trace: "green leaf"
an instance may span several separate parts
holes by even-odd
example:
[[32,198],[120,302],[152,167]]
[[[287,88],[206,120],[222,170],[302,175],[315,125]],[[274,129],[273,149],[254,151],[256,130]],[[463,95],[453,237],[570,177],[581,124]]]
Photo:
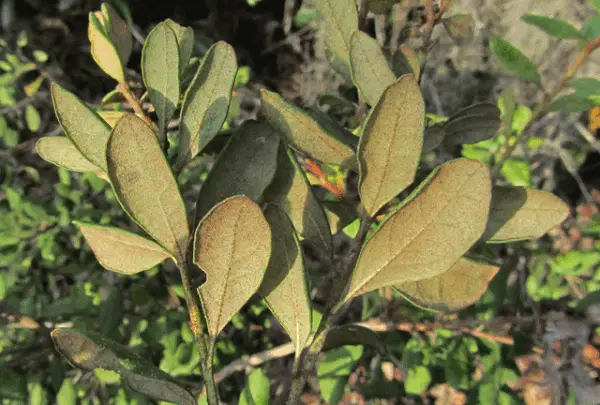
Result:
[[190,27],[184,27],[178,24],[174,21],[170,19],[166,19],[164,23],[175,33],[177,41],[179,52],[181,72],[187,67],[191,57],[193,51],[195,39],[194,30]]
[[118,51],[109,36],[103,24],[104,16],[99,12],[89,14],[88,37],[91,44],[91,53],[94,60],[99,67],[107,74],[118,82],[125,82],[125,75],[123,65]]
[[326,351],[320,360],[317,367],[317,375],[319,378],[346,377],[352,373],[363,354],[363,347],[359,345],[348,345]]
[[550,193],[538,190],[526,188],[500,187],[493,187],[489,219],[482,240],[491,243],[503,243],[512,241],[539,238],[555,226],[559,225],[569,214],[569,208],[562,200]]
[[361,94],[369,105],[374,106],[377,102],[387,87],[394,83],[397,79],[379,45],[375,39],[360,31],[356,31],[351,37],[350,46],[350,63],[353,82],[359,90]]
[[268,378],[261,369],[255,369],[248,377],[247,383],[240,396],[238,405],[270,405],[270,382]]
[[588,0],[588,1],[592,7],[593,7],[600,12],[600,0]]
[[262,104],[262,109],[269,123],[289,142],[292,147],[319,161],[326,163],[347,166],[352,166],[355,162],[354,152],[351,147],[338,140],[309,115],[299,108],[285,101],[282,97],[275,93],[261,89],[260,97]]
[[520,160],[514,159],[508,159],[503,165],[501,169],[502,174],[510,184],[517,187],[522,186],[526,187],[531,186],[531,172],[528,163]]
[[[582,33],[585,37],[587,41],[592,41],[600,36],[600,15],[599,14],[591,16],[589,19],[587,19],[581,30]],[[584,45],[581,45],[582,50]],[[586,41],[581,41],[584,43]]]
[[75,221],[74,223],[80,230],[89,244],[99,263],[108,270],[127,275],[135,274],[153,267],[172,256],[156,243],[133,233],[116,228],[103,226]]
[[6,367],[2,367],[0,370],[0,398],[7,400],[12,400],[21,402],[25,402],[28,396],[27,383],[24,376]]
[[82,155],[68,137],[43,137],[36,142],[36,151],[39,156],[45,160],[57,166],[62,167],[68,170],[79,172],[101,172],[102,170],[87,159]]
[[336,62],[334,64],[346,78],[350,79],[350,64],[349,59],[350,39],[353,33],[358,30],[358,12],[356,4],[354,0],[317,0],[316,4],[319,11],[324,20],[322,27],[326,45]]
[[157,113],[159,123],[161,144],[165,141],[168,123],[173,116],[179,102],[180,94],[180,80],[181,68],[176,36],[169,26],[163,22],[156,26],[150,33],[145,42],[142,52],[142,60],[141,64],[144,83],[147,89],[149,97]]
[[104,171],[107,169],[106,156],[106,146],[110,133],[110,128],[102,118],[72,93],[65,90],[53,83],[51,89],[54,108],[57,118],[66,135],[85,158]]
[[102,12],[104,15],[106,23],[106,31],[111,41],[114,45],[121,60],[122,65],[125,66],[129,60],[132,51],[133,43],[132,33],[131,32],[128,24],[109,4],[103,3],[101,7]]
[[396,3],[399,3],[403,0],[369,0],[369,11],[370,11],[376,14],[387,14]]
[[532,14],[529,13],[522,16],[521,20],[528,24],[533,25],[550,35],[562,39],[585,39],[584,35],[568,22],[550,17]]
[[271,311],[290,337],[295,347],[295,354],[299,356],[311,333],[311,305],[304,265],[302,249],[291,222],[286,213],[278,206],[270,204],[265,211],[265,216],[271,230],[271,240],[272,252],[265,275],[259,290],[260,295],[264,298]]
[[445,135],[442,143],[447,146],[477,143],[491,138],[495,135],[501,126],[500,111],[494,104],[486,103],[480,103],[472,105],[461,110],[452,116],[443,124],[443,128]]
[[401,44],[398,50],[393,54],[392,59],[392,69],[395,75],[399,77],[405,74],[413,74],[417,80],[419,79],[421,66],[418,56],[414,50],[405,44]]
[[134,354],[127,348],[95,332],[76,329],[55,329],[51,335],[57,350],[75,366],[87,370],[92,370],[99,368],[118,373],[125,382],[129,388],[155,399],[172,402],[183,405],[196,405],[195,399],[192,395],[173,381],[171,377],[146,360]]
[[33,132],[37,132],[40,128],[40,115],[36,108],[32,104],[28,104],[25,110],[25,118],[28,129]]
[[513,113],[513,118],[511,126],[512,130],[519,136],[525,129],[527,125],[532,118],[533,114],[530,108],[521,104]]
[[582,97],[600,96],[600,80],[590,77],[580,78],[576,79],[571,82],[571,86],[575,89],[577,94]]
[[557,98],[552,102],[551,107],[551,111],[563,111],[568,113],[585,112],[593,108],[597,103],[592,99],[583,97],[577,93],[571,93]]
[[257,202],[273,179],[276,169],[276,160],[279,143],[279,138],[270,126],[254,121],[245,121],[239,129],[234,133],[214,164],[200,191],[196,208],[196,223],[214,206],[225,199],[235,195],[244,195]]
[[497,36],[492,36],[490,39],[490,45],[492,52],[506,68],[523,80],[532,82],[541,87],[541,77],[534,63],[518,49],[513,45],[507,41]]
[[373,216],[387,203],[404,190],[408,186],[413,183],[420,159],[422,147],[425,116],[425,105],[417,82],[413,75],[404,75],[396,82],[387,88],[376,105],[371,111],[362,132],[358,149],[360,180],[359,190],[361,201],[367,214]]
[[282,143],[280,143],[277,158],[277,168],[272,182],[264,193],[265,200],[276,204],[285,210],[296,230],[304,239],[328,255],[332,252],[331,236],[329,223],[321,205],[315,196],[310,185],[292,152]]
[[271,231],[259,206],[246,196],[236,196],[223,201],[208,213],[196,230],[194,241],[194,262],[206,273],[207,281],[198,288],[207,322],[207,328],[212,341],[231,319],[259,288],[271,256]]
[[77,394],[74,386],[72,380],[68,379],[65,379],[62,384],[57,394],[56,400],[58,405],[77,405]]
[[425,392],[429,386],[432,380],[431,375],[427,367],[423,366],[417,366],[414,368],[409,369],[405,381],[405,389],[408,394],[419,395]]
[[489,283],[500,267],[480,264],[464,259],[459,259],[449,270],[435,277],[400,284],[395,287],[400,293],[417,306],[446,312],[457,311],[471,305],[479,299],[487,288]]
[[326,377],[322,377],[318,379],[319,384],[319,388],[321,396],[326,403],[331,404],[339,404],[341,401],[348,383],[348,379],[345,375],[344,377],[336,377],[330,378]]
[[131,114],[122,118],[114,128],[108,143],[107,152],[108,174],[116,194],[125,211],[158,243],[167,251],[172,254],[178,263],[183,263],[188,243],[189,231],[185,206],[176,181],[163,153],[153,130],[139,117]]
[[424,130],[423,140],[422,155],[433,151],[439,147],[442,143],[444,139],[445,133],[443,125],[439,124],[435,124],[428,127]]
[[328,330],[323,348],[324,351],[342,346],[351,345],[364,345],[373,347],[380,353],[382,354],[386,353],[386,347],[383,341],[376,332],[360,325],[347,324],[332,327]]
[[460,158],[446,163],[433,172],[415,193],[419,192],[417,196],[411,199],[383,223],[376,232],[363,246],[344,301],[381,287],[434,277],[447,271],[482,235],[487,221],[491,190],[490,174],[486,166],[476,161]]
[[203,150],[206,145],[215,137],[225,122],[232,94],[232,89],[237,69],[236,55],[232,47],[221,40],[210,48],[204,58],[200,67],[185,94],[181,112],[181,121],[178,157],[175,167],[177,172],[190,160]]

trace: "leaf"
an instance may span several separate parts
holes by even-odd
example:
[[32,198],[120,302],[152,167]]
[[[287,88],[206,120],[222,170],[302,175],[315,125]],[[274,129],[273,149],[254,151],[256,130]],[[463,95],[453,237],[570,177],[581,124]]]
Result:
[[588,1],[592,7],[593,7],[600,12],[600,0],[588,0]]
[[[582,27],[581,32],[585,37],[587,41],[593,41],[600,36],[600,14],[596,14],[587,19]],[[581,48],[582,50],[584,47],[585,41],[582,41]]]
[[572,93],[556,98],[552,103],[550,109],[555,112],[558,111],[563,111],[568,113],[583,112],[587,111],[595,107],[597,103],[593,100],[588,98],[583,97],[576,93]]
[[107,74],[120,83],[125,82],[125,75],[121,59],[116,48],[110,39],[96,13],[89,13],[88,37],[91,44],[91,53],[94,60],[99,67]]
[[265,201],[274,202],[286,212],[298,233],[307,241],[328,255],[332,252],[331,232],[329,223],[321,205],[315,196],[305,174],[299,166],[295,157],[282,142],[278,150],[276,171],[272,182],[264,193]]
[[533,82],[539,87],[541,87],[541,77],[534,63],[518,49],[512,44],[497,36],[492,36],[490,39],[490,45],[492,52],[506,68],[523,80]]
[[412,75],[404,75],[396,82],[387,88],[376,105],[372,110],[362,131],[358,150],[360,179],[359,191],[362,205],[367,213],[372,217],[387,203],[400,193],[408,186],[413,183],[421,155],[425,117],[425,105],[417,82]]
[[159,24],[151,31],[146,40],[142,52],[142,71],[144,83],[147,89],[149,97],[156,111],[158,117],[161,139],[165,139],[168,123],[173,116],[179,102],[180,94],[180,80],[181,68],[176,36],[165,22]]
[[189,235],[189,231],[185,206],[179,191],[177,183],[166,160],[153,130],[141,118],[131,114],[122,118],[114,128],[107,146],[108,174],[116,194],[125,211],[158,243],[180,263],[184,262]]
[[320,394],[324,401],[329,404],[339,404],[342,399],[348,384],[348,379],[345,375],[344,377],[336,377],[330,378],[324,377],[318,379]]
[[346,78],[350,78],[350,63],[349,59],[350,39],[353,33],[358,30],[358,12],[356,4],[354,0],[317,0],[317,8],[324,20],[323,28],[323,33],[326,45],[333,56],[338,62],[337,66],[341,72]]
[[290,337],[295,347],[295,354],[299,356],[311,333],[311,307],[302,251],[300,244],[290,220],[285,212],[275,205],[269,204],[265,211],[265,216],[271,230],[271,242],[272,252],[264,278],[258,292],[265,300],[271,311]]
[[359,90],[367,103],[372,106],[376,104],[386,88],[396,81],[396,76],[390,67],[377,41],[368,35],[360,31],[356,31],[352,36],[350,42],[350,64],[353,82]]
[[590,77],[580,78],[576,79],[571,82],[571,86],[575,89],[577,94],[582,97],[600,96],[600,80]]
[[246,386],[240,395],[238,405],[269,405],[270,401],[270,382],[268,378],[261,369],[256,369],[248,376],[248,380]]
[[27,382],[24,376],[6,367],[2,367],[0,370],[0,397],[4,400],[8,401],[13,400],[22,403],[27,400],[28,393],[27,388]]
[[531,186],[531,172],[529,166],[527,162],[515,159],[507,159],[504,163],[501,169],[501,173],[511,185],[519,187],[522,186],[526,187]]
[[489,283],[500,267],[480,264],[464,259],[459,259],[449,270],[435,277],[400,284],[394,287],[410,301],[420,307],[448,312],[457,311],[471,305],[478,300],[487,288]]
[[97,112],[100,117],[108,124],[110,128],[113,128],[122,117],[128,114],[127,112],[121,111],[112,110],[109,110],[105,111],[99,111]]
[[489,219],[482,240],[491,243],[503,243],[512,241],[539,238],[555,226],[559,225],[569,215],[570,209],[562,200],[550,193],[538,190],[526,188],[500,187],[493,187]]
[[502,123],[500,116],[500,111],[495,105],[488,103],[480,103],[468,107],[460,111],[448,119],[443,125],[443,129],[445,133],[443,144],[448,146],[477,143],[492,138],[498,131]]
[[99,263],[108,270],[127,275],[135,274],[153,267],[172,256],[156,243],[133,233],[116,228],[103,226],[75,221],[74,223],[80,230],[89,244]]
[[217,134],[223,125],[227,116],[228,109],[232,94],[232,88],[237,70],[236,56],[232,47],[225,42],[219,41],[209,49],[204,58],[200,67],[186,92],[182,106],[180,130],[179,134],[180,140],[177,161],[175,167],[177,172],[191,159],[201,152],[204,148]]
[[106,30],[111,41],[114,45],[121,60],[122,65],[125,66],[129,60],[132,51],[133,43],[132,35],[128,23],[108,4],[102,3],[101,8],[106,20]]
[[101,172],[102,170],[84,157],[70,140],[66,137],[57,137],[49,136],[39,139],[36,143],[36,151],[39,156],[45,160],[57,166],[62,167],[68,170],[79,172]]
[[527,13],[522,16],[521,20],[528,24],[533,25],[550,35],[562,39],[585,39],[583,34],[568,22],[558,19],[550,17]]
[[348,345],[326,351],[318,364],[317,369],[317,376],[320,378],[345,377],[351,374],[354,370],[364,351],[363,347],[359,345]]
[[400,3],[402,0],[369,0],[369,11],[370,11],[376,14],[387,14],[396,3]]
[[74,386],[72,381],[69,379],[64,379],[59,391],[58,391],[56,399],[58,405],[77,405],[77,393]]
[[110,127],[92,110],[78,98],[73,94],[65,90],[53,83],[51,89],[54,108],[57,118],[66,135],[85,158],[98,167],[103,171],[107,171],[106,154],[106,146],[110,133]]
[[351,147],[343,143],[332,135],[315,120],[302,110],[287,102],[276,93],[261,89],[260,97],[263,111],[269,123],[290,143],[293,148],[298,150],[321,162],[345,166],[351,166],[355,161],[354,152]]
[[347,345],[366,345],[375,348],[378,352],[382,354],[386,353],[386,347],[383,341],[376,332],[363,326],[348,324],[331,327],[327,333],[323,349],[325,351],[334,348]]
[[40,128],[40,115],[36,108],[32,104],[28,104],[25,110],[25,117],[27,126],[29,130],[33,132],[37,132]]
[[399,77],[405,74],[413,74],[416,79],[418,80],[420,76],[420,68],[421,70],[420,62],[418,56],[414,50],[405,44],[401,44],[398,50],[393,53],[392,60],[392,69],[395,75]]
[[191,57],[193,51],[194,45],[194,30],[190,27],[184,27],[178,24],[174,21],[170,19],[166,19],[164,23],[175,33],[179,51],[180,62],[181,72],[187,67]]
[[95,332],[76,329],[55,329],[51,335],[57,350],[75,366],[87,370],[93,370],[97,368],[117,372],[130,388],[136,391],[155,399],[172,402],[183,405],[196,405],[195,399],[192,395],[173,381],[171,377],[146,360],[133,353],[127,348]]
[[442,143],[444,139],[445,133],[443,126],[444,125],[436,124],[428,127],[424,130],[422,152],[424,154],[431,152],[439,147]]
[[381,287],[434,277],[448,270],[481,236],[485,228],[489,207],[491,189],[489,169],[484,165],[470,159],[459,158],[446,163],[433,172],[418,190],[420,193],[409,201],[385,221],[376,232],[363,246],[344,301],[361,294]]
[[279,138],[270,126],[254,121],[245,121],[239,129],[234,133],[212,168],[200,191],[196,208],[196,223],[214,206],[225,199],[235,195],[244,195],[257,202],[272,180],[276,170],[276,160]]
[[473,16],[471,13],[465,13],[453,15],[443,20],[443,24],[449,35],[453,40],[458,41],[464,38],[472,37],[475,26]]
[[425,392],[429,386],[431,382],[432,378],[430,373],[427,367],[423,366],[417,366],[414,368],[409,369],[404,383],[405,385],[405,389],[407,394],[415,395],[419,395]]
[[209,212],[199,225],[195,233],[194,244],[194,261],[206,274],[208,280],[198,289],[206,318],[208,331],[213,341],[222,329],[259,288],[271,254],[271,231],[259,206],[246,196],[234,196],[223,201]]

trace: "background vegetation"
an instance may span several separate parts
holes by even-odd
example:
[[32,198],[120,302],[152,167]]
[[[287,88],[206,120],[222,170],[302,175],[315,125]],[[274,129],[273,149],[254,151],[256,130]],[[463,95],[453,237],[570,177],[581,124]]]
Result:
[[[451,157],[465,156],[495,166],[498,183],[549,190],[569,203],[572,216],[542,239],[478,249],[482,258],[503,266],[477,304],[454,315],[435,314],[415,307],[388,288],[364,295],[343,315],[348,322],[364,322],[380,333],[390,353],[363,346],[346,346],[325,352],[304,403],[501,404],[597,403],[600,388],[595,382],[600,364],[599,337],[600,266],[600,187],[597,180],[600,85],[594,59],[578,59],[585,51],[583,44],[600,36],[599,2],[566,2],[574,32],[515,13],[509,0],[501,11],[506,18],[494,20],[494,7],[477,10],[478,2],[448,2],[447,18],[430,27],[429,1],[372,1],[363,28],[383,43],[425,44],[429,54],[421,83],[431,122],[442,122],[463,107],[484,100],[500,106],[502,125],[495,137],[476,144],[444,146],[424,160],[430,169]],[[33,152],[36,139],[61,133],[50,102],[50,81],[57,82],[103,112],[105,119],[128,107],[123,103],[103,103],[102,97],[115,86],[90,58],[87,34],[88,12],[99,9],[99,2],[82,0],[3,0],[0,10],[3,31],[0,49],[0,397],[3,404],[140,404],[152,401],[121,386],[117,374],[97,371],[86,373],[71,367],[55,351],[48,332],[58,326],[89,327],[128,345],[196,394],[200,393],[199,365],[177,271],[170,263],[129,278],[102,270],[72,220],[131,227],[109,187],[93,174],[74,174],[45,163]],[[270,88],[303,106],[319,106],[347,127],[355,129],[355,97],[327,63],[318,15],[312,1],[240,0],[198,2],[115,0],[109,2],[133,23],[135,43],[131,63],[139,65],[143,40],[155,24],[169,17],[196,30],[193,54],[201,57],[215,40],[226,40],[235,48],[240,66],[225,131],[258,114],[260,87]],[[257,296],[233,320],[218,340],[216,371],[223,403],[276,403],[291,364],[286,336]],[[357,179],[332,167],[302,161],[321,200],[356,199]],[[530,58],[522,59],[503,38],[519,42],[502,34],[527,22],[549,38],[547,46],[563,56],[564,66],[548,67],[531,47],[520,46]],[[182,174],[187,187],[186,200],[193,200],[215,158],[210,156],[193,162]],[[349,248],[349,237],[358,232],[358,224],[331,213],[332,224],[339,230],[333,241],[338,254]],[[314,279],[327,279],[317,252],[306,260]],[[314,289],[310,294],[317,303],[325,303],[327,290]]]

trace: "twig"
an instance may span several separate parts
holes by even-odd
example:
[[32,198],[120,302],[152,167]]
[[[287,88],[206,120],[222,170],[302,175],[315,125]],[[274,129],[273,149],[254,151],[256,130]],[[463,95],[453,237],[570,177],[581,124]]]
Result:
[[137,97],[126,82],[121,82],[123,83],[119,83],[117,87],[123,95],[136,114],[141,118],[148,124],[152,124],[152,122],[146,115]]
[[280,346],[255,354],[245,359],[238,360],[231,363],[215,374],[215,382],[218,384],[236,372],[241,371],[249,367],[258,367],[268,361],[287,356],[294,353],[294,344],[290,342]]
[[596,152],[600,153],[600,143],[586,127],[581,124],[577,119],[570,123],[575,127],[580,134],[590,145]]

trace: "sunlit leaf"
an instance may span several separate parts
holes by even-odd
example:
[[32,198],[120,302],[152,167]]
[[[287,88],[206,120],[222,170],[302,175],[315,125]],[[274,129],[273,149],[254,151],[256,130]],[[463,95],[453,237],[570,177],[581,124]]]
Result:
[[324,20],[323,26],[325,42],[333,57],[339,62],[335,65],[346,78],[350,79],[350,64],[349,59],[350,39],[353,33],[358,30],[358,13],[356,4],[354,0],[318,0],[316,4],[319,11]]
[[191,27],[184,27],[178,24],[174,20],[168,19],[164,21],[169,27],[175,33],[179,50],[180,64],[182,71],[187,67],[191,57],[193,51],[195,38],[194,31]]
[[208,213],[196,230],[194,240],[194,262],[206,273],[207,281],[198,289],[206,318],[208,331],[213,341],[222,329],[259,288],[271,255],[271,231],[259,206],[246,196],[234,196],[223,201]]
[[378,210],[412,183],[420,160],[422,146],[425,117],[425,105],[417,82],[413,75],[404,75],[396,82],[387,88],[371,112],[363,129],[358,150],[359,161],[360,181],[359,191],[362,203],[366,211],[370,216],[374,216]]
[[170,254],[154,242],[138,235],[117,228],[109,227],[75,221],[75,224],[80,230],[89,244],[99,263],[108,270],[127,275],[135,274],[153,267],[170,257]]
[[95,332],[75,329],[55,329],[51,335],[57,350],[75,366],[87,370],[93,370],[98,368],[117,372],[130,388],[136,391],[155,399],[172,402],[183,405],[195,405],[196,401],[192,395],[173,381],[171,377],[146,360],[133,353],[127,348]]
[[503,164],[501,169],[501,173],[511,185],[518,187],[527,187],[531,186],[531,170],[528,162],[517,159],[507,159]]
[[415,367],[408,370],[405,381],[405,389],[408,394],[416,395],[420,395],[426,391],[430,384],[432,379],[431,374],[428,368],[420,365]]
[[350,63],[353,82],[356,86],[369,105],[374,106],[377,102],[387,87],[396,82],[396,76],[389,66],[388,62],[377,41],[373,38],[361,31],[357,31],[351,36],[350,47]]
[[398,50],[393,54],[392,59],[392,69],[396,76],[400,77],[405,74],[413,74],[417,80],[419,79],[421,66],[418,56],[414,50],[405,44],[401,44]]
[[506,187],[494,187],[492,191],[492,198],[489,219],[482,240],[492,243],[501,243],[519,240],[539,238],[555,226],[559,225],[569,214],[569,208],[562,200],[550,193],[535,189]]
[[118,82],[125,82],[125,75],[122,62],[118,52],[115,46],[111,41],[104,27],[102,22],[99,18],[101,14],[89,13],[88,35],[91,45],[91,54],[97,65],[106,73]]
[[261,369],[256,369],[248,376],[248,380],[246,386],[242,391],[237,405],[270,405],[270,382],[268,378]]
[[106,158],[106,146],[110,133],[110,127],[92,110],[77,97],[73,94],[53,83],[51,89],[54,108],[58,120],[66,135],[80,152],[84,156],[95,165],[105,171],[107,167]]
[[202,218],[214,206],[225,199],[235,195],[244,195],[255,201],[259,199],[272,180],[276,170],[276,160],[279,143],[279,138],[270,126],[254,121],[246,121],[233,135],[213,166],[199,193],[196,209],[196,222]]
[[141,65],[144,83],[147,89],[149,97],[156,111],[159,120],[160,136],[161,141],[164,141],[167,128],[169,121],[173,116],[179,102],[180,92],[180,80],[181,68],[176,36],[168,24],[163,22],[156,26],[147,37],[142,53],[142,61]]
[[447,271],[437,276],[416,281],[408,282],[397,285],[396,289],[410,301],[421,307],[447,312],[459,310],[475,303],[486,290],[489,283],[500,267],[480,264],[464,259],[460,259]]
[[297,163],[296,159],[282,142],[279,147],[277,158],[277,169],[272,182],[265,192],[265,200],[276,203],[288,214],[297,232],[306,240],[327,254],[332,253],[330,226],[321,205],[315,196],[309,183],[304,173]]
[[550,17],[527,13],[522,16],[521,20],[529,24],[537,27],[549,35],[562,39],[585,39],[584,35],[572,25],[566,21]]
[[102,170],[85,158],[68,138],[64,137],[43,137],[36,142],[36,151],[40,157],[49,162],[72,171],[83,172],[101,172]]
[[237,70],[237,64],[235,52],[231,46],[221,40],[211,47],[205,56],[199,69],[186,92],[182,106],[179,148],[176,166],[176,171],[182,168],[186,162],[195,157],[218,133],[226,119],[232,92],[232,88]]
[[299,108],[285,101],[282,97],[275,93],[262,89],[261,94],[262,109],[271,125],[290,143],[292,147],[322,162],[346,166],[354,164],[355,160],[354,152],[351,147],[337,139],[310,116]]
[[487,167],[477,161],[461,158],[446,163],[433,172],[413,198],[387,219],[364,245],[353,273],[349,288],[344,301],[361,294],[381,287],[434,277],[446,271],[481,237],[486,225],[491,192],[490,174]]
[[112,129],[116,125],[119,120],[128,113],[124,111],[110,110],[106,110],[104,111],[98,111],[97,113]]
[[492,36],[490,39],[490,46],[493,53],[506,68],[515,74],[520,78],[534,83],[541,87],[541,78],[536,66],[532,61],[513,45],[507,41],[497,36]]
[[311,310],[310,299],[304,265],[302,250],[294,229],[286,213],[276,205],[270,204],[265,211],[265,216],[271,230],[271,238],[272,254],[263,280],[259,290],[273,314],[288,334],[294,344],[296,354],[299,355],[311,334]]
[[108,143],[107,152],[108,174],[116,194],[125,211],[157,242],[181,263],[184,259],[189,237],[189,231],[185,207],[176,182],[159,144],[154,131],[141,118],[131,114],[121,119],[114,128]]
[[25,118],[28,129],[33,132],[37,132],[40,128],[41,120],[40,115],[37,109],[29,103],[25,109]]
[[350,375],[354,370],[364,351],[363,347],[359,345],[347,345],[341,347],[335,348],[327,351],[318,363],[317,372],[317,377],[322,378],[341,377]]

